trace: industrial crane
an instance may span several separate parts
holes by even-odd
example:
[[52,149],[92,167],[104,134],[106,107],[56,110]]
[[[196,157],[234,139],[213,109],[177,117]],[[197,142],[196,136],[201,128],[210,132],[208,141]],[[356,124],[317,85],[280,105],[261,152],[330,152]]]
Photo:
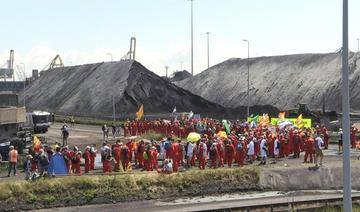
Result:
[[47,70],[59,67],[64,67],[64,65],[62,60],[60,56],[61,55],[56,55],[54,59],[50,61],[51,62],[42,69],[43,71],[46,70]]

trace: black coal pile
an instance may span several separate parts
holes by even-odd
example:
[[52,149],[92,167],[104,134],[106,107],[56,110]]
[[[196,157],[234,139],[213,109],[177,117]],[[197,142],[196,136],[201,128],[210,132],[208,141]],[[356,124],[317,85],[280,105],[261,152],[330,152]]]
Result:
[[[341,112],[341,53],[331,53],[327,54],[306,54],[275,56],[267,57],[250,58],[250,105],[271,105],[282,110],[297,108],[298,103],[303,103],[307,104],[311,110],[321,110],[324,103],[327,110]],[[212,67],[193,77],[173,83],[192,92],[210,101],[218,103],[225,107],[235,108],[241,106],[247,105],[247,59],[234,58],[225,61]],[[351,112],[360,112],[360,79],[360,53],[349,53]]]
[[125,60],[127,61],[100,63],[58,68],[52,69],[41,73],[41,77],[30,84],[26,90],[26,102],[27,110],[45,110],[61,114],[67,114],[98,117],[99,116],[111,116],[114,102],[117,115],[121,114],[126,117],[136,112],[141,104],[144,104],[145,114],[158,113],[171,113],[175,106],[178,112],[187,112],[191,111],[202,114],[220,114],[228,112],[224,107],[206,100],[163,79],[147,69],[139,63],[135,61]]

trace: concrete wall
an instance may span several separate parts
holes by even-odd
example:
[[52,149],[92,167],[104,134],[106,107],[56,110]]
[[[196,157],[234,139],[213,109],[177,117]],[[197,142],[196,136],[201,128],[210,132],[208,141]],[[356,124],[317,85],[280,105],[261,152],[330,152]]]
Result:
[[[318,169],[310,169],[306,167],[284,168],[274,168],[261,170],[260,179],[260,184],[264,189],[273,190],[287,191],[294,190],[315,190],[342,189],[342,165],[340,161],[339,163],[326,165]],[[352,161],[352,189],[360,189],[360,164],[356,161]]]
[[0,108],[0,125],[22,123],[26,121],[26,112],[25,107],[19,107],[21,108],[13,107],[9,107],[5,108]]

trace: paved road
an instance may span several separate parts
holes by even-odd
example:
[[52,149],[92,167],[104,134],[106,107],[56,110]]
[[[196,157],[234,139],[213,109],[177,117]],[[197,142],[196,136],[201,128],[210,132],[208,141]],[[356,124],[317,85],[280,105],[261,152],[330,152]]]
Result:
[[[341,191],[298,191],[296,192],[291,192],[287,193],[279,192],[267,192],[252,194],[247,194],[239,195],[241,194],[216,196],[188,199],[179,199],[167,202],[163,201],[154,201],[156,200],[112,204],[92,205],[74,207],[54,208],[56,209],[39,210],[45,212],[52,211],[63,212],[67,211],[78,212],[84,211],[89,212],[95,212],[100,211],[104,212],[111,211],[134,211],[138,212],[147,211],[166,211],[170,212],[187,211],[203,211],[210,210],[231,209],[235,209],[257,207],[270,207],[270,205],[285,205],[290,203],[309,202],[328,200],[339,200],[343,197]],[[360,198],[360,192],[356,191],[353,191],[353,198]]]

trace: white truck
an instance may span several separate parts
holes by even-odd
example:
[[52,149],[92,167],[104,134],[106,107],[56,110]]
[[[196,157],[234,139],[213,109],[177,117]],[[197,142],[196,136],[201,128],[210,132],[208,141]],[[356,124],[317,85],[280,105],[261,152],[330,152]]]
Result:
[[24,127],[28,127],[33,129],[34,131],[34,133],[43,133],[47,132],[51,124],[53,124],[54,118],[53,114],[45,111],[35,111],[31,112],[28,112],[26,115],[26,121]]

